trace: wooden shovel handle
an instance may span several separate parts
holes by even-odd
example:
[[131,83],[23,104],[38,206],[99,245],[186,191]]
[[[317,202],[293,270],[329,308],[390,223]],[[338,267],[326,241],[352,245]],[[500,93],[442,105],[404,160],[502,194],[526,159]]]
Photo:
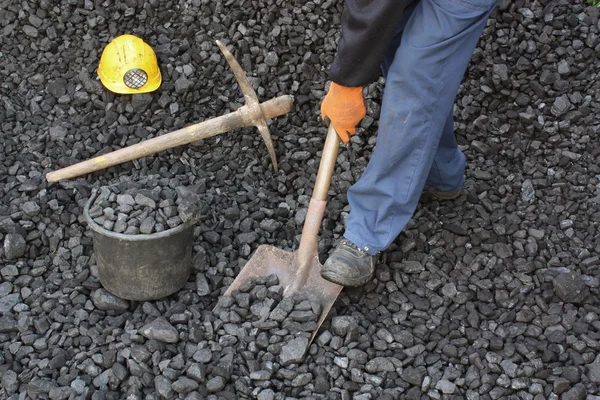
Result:
[[297,285],[303,285],[314,265],[313,261],[318,253],[318,236],[327,203],[327,197],[336,163],[340,142],[339,137],[332,125],[330,123],[324,146],[314,188],[302,231],[301,239],[296,256],[297,275],[296,282]]
[[327,200],[327,196],[336,162],[340,144],[340,140],[338,135],[333,127],[333,124],[330,124],[327,135],[319,167],[313,192],[312,198],[318,200]]
[[[93,158],[47,174],[46,178],[49,182],[53,182],[76,177],[166,150],[172,148],[204,139],[232,130],[248,126],[254,125],[256,115],[244,105],[236,111],[225,115],[207,120],[133,145],[107,154]],[[284,95],[259,104],[264,120],[287,114],[291,109],[294,99],[290,96]]]

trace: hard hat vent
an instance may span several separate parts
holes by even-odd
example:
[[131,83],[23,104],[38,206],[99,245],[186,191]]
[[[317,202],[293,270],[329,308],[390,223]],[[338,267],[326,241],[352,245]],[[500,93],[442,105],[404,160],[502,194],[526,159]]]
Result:
[[130,88],[134,89],[138,89],[144,86],[148,80],[148,76],[144,70],[137,68],[135,68],[128,71],[124,74],[123,80],[125,85]]

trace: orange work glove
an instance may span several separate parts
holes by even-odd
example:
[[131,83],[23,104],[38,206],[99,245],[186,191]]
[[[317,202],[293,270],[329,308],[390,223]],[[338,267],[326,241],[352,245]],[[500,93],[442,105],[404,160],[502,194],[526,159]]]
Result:
[[344,143],[348,143],[351,136],[356,133],[356,127],[366,115],[366,109],[362,92],[363,87],[347,87],[332,82],[328,92],[321,105],[321,115],[323,119],[329,118],[339,137]]

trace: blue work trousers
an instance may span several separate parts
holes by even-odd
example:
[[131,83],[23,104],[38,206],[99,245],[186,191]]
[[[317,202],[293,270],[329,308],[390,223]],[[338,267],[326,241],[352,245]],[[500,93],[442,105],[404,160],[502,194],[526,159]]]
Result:
[[402,231],[414,213],[425,185],[445,191],[461,188],[464,183],[465,157],[458,147],[454,133],[453,106],[462,79],[486,23],[498,0],[408,0],[402,21],[382,63],[382,70],[386,79],[375,149],[363,175],[349,190],[347,195],[351,210],[346,223],[345,237],[371,255],[385,250]]

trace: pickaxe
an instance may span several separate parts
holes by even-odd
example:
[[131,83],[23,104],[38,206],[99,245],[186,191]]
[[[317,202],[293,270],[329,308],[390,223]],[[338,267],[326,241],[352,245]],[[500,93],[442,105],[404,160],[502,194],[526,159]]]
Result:
[[244,96],[245,105],[234,112],[218,117],[147,140],[122,149],[93,158],[47,174],[46,178],[50,183],[79,176],[153,154],[158,152],[190,143],[236,129],[251,126],[257,127],[267,147],[275,171],[278,170],[276,155],[266,120],[283,115],[290,111],[293,103],[293,96],[286,95],[275,98],[260,104],[258,99],[242,68],[234,57],[218,39],[216,42],[231,68]]

